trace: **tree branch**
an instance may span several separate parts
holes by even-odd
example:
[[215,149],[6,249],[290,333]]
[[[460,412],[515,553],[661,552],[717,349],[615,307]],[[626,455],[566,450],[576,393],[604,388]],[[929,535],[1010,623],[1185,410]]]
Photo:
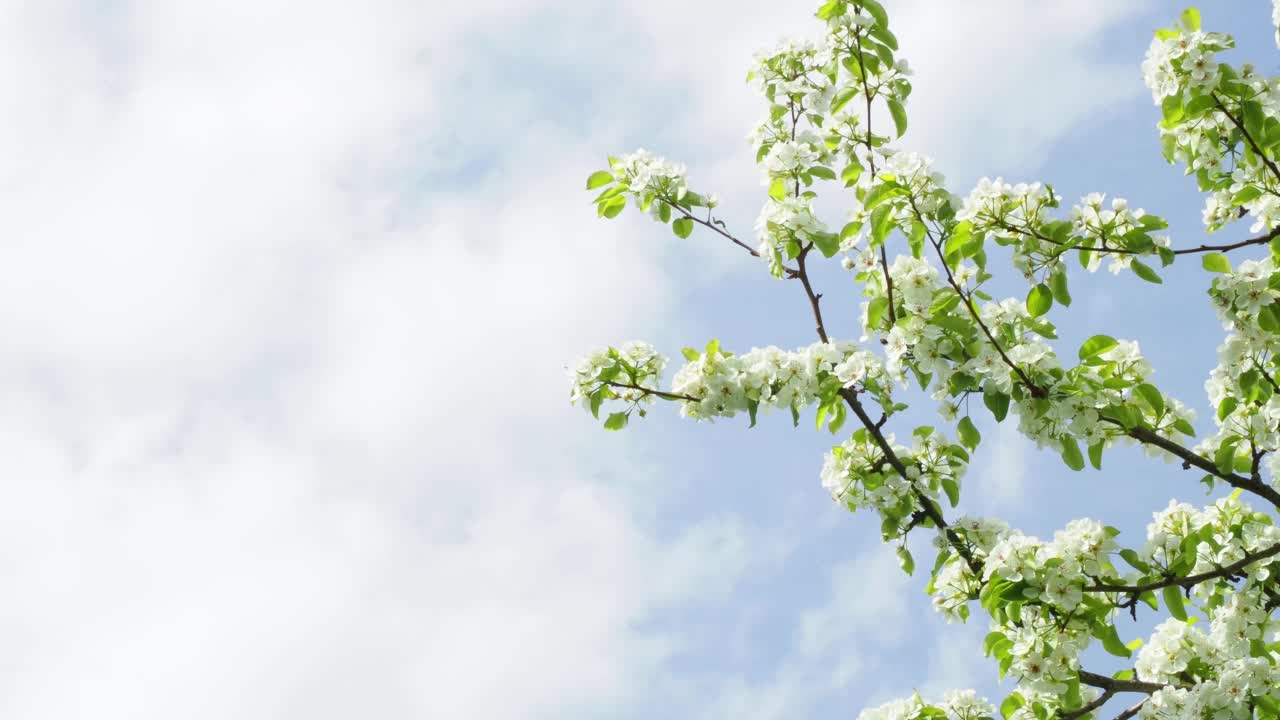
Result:
[[603,384],[610,387],[640,391],[646,395],[652,395],[667,400],[675,401],[677,400],[695,402],[701,402],[702,400],[698,398],[684,394],[672,393],[628,383],[620,383],[612,381],[605,381]]
[[1100,583],[1084,587],[1085,592],[1111,592],[1126,593],[1135,595],[1172,586],[1188,588],[1207,580],[1230,577],[1238,573],[1252,563],[1280,554],[1280,542],[1266,549],[1249,555],[1236,562],[1212,571],[1181,577],[1172,577],[1139,585],[1119,585]]
[[981,577],[982,565],[972,554],[968,547],[955,531],[951,528],[938,508],[918,487],[914,481],[908,476],[906,467],[897,456],[880,429],[882,424],[873,421],[858,398],[855,391],[845,388],[840,393],[885,455],[886,460],[896,472],[908,482],[921,505],[921,509],[939,529],[974,574]]
[[815,329],[822,342],[828,343],[829,339],[821,312],[820,303],[821,296],[814,291],[807,273],[806,258],[813,246],[810,244],[801,251],[797,258],[798,271],[797,276],[801,282],[808,297],[815,323]]
[[[683,217],[691,220],[697,224],[709,229],[727,239],[747,252],[752,256],[757,258],[761,257],[759,252],[726,230],[722,222],[715,219],[705,219],[697,217],[680,205],[665,197],[658,197],[657,199],[679,213]],[[790,277],[795,278],[798,272],[792,268],[783,266],[784,272]]]
[[1116,693],[1133,692],[1150,694],[1168,687],[1164,684],[1135,680],[1120,680],[1081,669],[1079,673],[1081,683]]
[[1267,156],[1239,119],[1234,116],[1226,107],[1217,93],[1210,93],[1217,106],[1239,130],[1245,140],[1270,171],[1276,180],[1280,182],[1280,170],[1272,159]]
[[[1125,429],[1128,436],[1142,443],[1158,447],[1183,460],[1183,467],[1187,469],[1194,466],[1226,482],[1230,485],[1250,492],[1271,502],[1276,508],[1280,508],[1280,493],[1259,480],[1221,471],[1214,462],[1146,428],[1138,427]],[[1119,421],[1102,415],[1102,420],[1124,427]]]

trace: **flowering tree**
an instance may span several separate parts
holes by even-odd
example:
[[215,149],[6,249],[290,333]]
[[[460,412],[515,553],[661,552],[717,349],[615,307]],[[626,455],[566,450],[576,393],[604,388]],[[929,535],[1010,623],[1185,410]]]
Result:
[[[715,215],[716,197],[689,189],[684,168],[642,151],[615,159],[587,180],[600,216],[614,218],[631,202],[683,238],[702,227],[764,262],[773,277],[798,284],[811,307],[817,342],[794,351],[766,346],[735,355],[712,341],[701,351],[689,349],[669,385],[660,383],[666,359],[638,341],[592,353],[574,368],[571,398],[616,431],[661,399],[676,404],[685,417],[705,421],[786,408],[795,420],[813,406],[817,425],[848,436],[825,456],[822,485],[846,508],[878,514],[883,541],[896,545],[903,570],[915,570],[905,539],[912,532],[931,532],[937,551],[926,587],[938,612],[961,623],[979,609],[991,622],[983,650],[1017,686],[998,706],[1008,720],[1091,718],[1118,695],[1136,696],[1117,717],[1280,718],[1280,642],[1266,642],[1280,598],[1280,531],[1270,514],[1280,507],[1280,179],[1280,80],[1216,60],[1234,44],[1228,35],[1202,31],[1197,10],[1186,10],[1175,28],[1157,31],[1141,69],[1163,117],[1158,124],[1165,159],[1183,166],[1207,197],[1202,219],[1210,232],[1249,217],[1253,238],[1227,244],[1176,247],[1162,234],[1166,220],[1095,193],[1063,212],[1052,185],[983,179],[964,199],[951,194],[926,157],[892,145],[907,129],[910,73],[877,0],[829,0],[816,12],[826,31],[817,42],[789,42],[757,58],[749,76],[767,103],[768,115],[750,136],[769,191],[751,244],[739,238]],[[1074,470],[1100,465],[1108,447],[1136,443],[1235,491],[1205,508],[1173,502],[1153,515],[1143,546],[1123,547],[1112,528],[1092,519],[1074,520],[1047,541],[1025,535],[997,519],[946,516],[959,502],[965,469],[981,438],[968,413],[971,397]],[[1065,358],[1048,342],[1057,336],[1047,316],[1055,305],[1069,306],[1073,256],[1087,272],[1102,266],[1159,284],[1159,269],[1191,254],[1214,275],[1209,295],[1227,333],[1206,385],[1217,431],[1197,440],[1192,411],[1150,381],[1151,369],[1135,342],[1096,334]],[[859,342],[830,338],[809,265],[837,257],[863,289]],[[996,707],[967,690],[931,702],[917,696],[863,712],[865,720],[974,720],[995,715]],[[994,271],[986,252],[992,242],[1011,251],[1013,266],[1031,287],[1024,298],[995,299],[983,291]],[[945,427],[900,428],[901,394],[914,385],[933,396]],[[813,205],[822,184],[847,188],[850,218],[841,228],[823,223]],[[1148,640],[1124,644],[1113,624],[1119,613],[1167,612]],[[1079,656],[1094,642],[1133,665],[1110,675],[1084,668]],[[892,118],[892,127],[872,126],[872,118]],[[1232,250],[1261,257],[1231,260]]]

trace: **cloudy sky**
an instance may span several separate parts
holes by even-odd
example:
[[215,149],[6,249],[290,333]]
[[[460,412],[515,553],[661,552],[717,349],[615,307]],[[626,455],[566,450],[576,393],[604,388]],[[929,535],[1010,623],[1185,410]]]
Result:
[[[0,10],[0,458],[0,716],[12,718],[307,718],[843,718],[894,695],[965,685],[998,692],[977,645],[985,626],[948,626],[932,616],[919,577],[907,579],[877,541],[875,520],[834,509],[816,478],[829,437],[772,416],[751,432],[737,422],[693,426],[664,411],[609,435],[567,402],[566,366],[591,347],[644,337],[670,352],[717,337],[729,348],[810,343],[804,298],[732,248],[700,234],[683,241],[635,214],[597,221],[581,183],[609,154],[643,146],[689,163],[693,185],[722,194],[726,218],[745,235],[763,196],[744,137],[763,109],[742,81],[751,53],[787,34],[816,34],[808,4],[746,0],[420,2],[413,0],[4,0]],[[906,146],[934,155],[959,193],[981,175],[1051,180],[1067,198],[1102,190],[1173,219],[1175,244],[1201,242],[1197,195],[1158,155],[1152,106],[1137,69],[1152,30],[1177,16],[1177,3],[903,0],[885,3],[917,79]],[[1071,473],[988,422],[962,510],[1000,515],[1044,535],[1077,515],[1102,515],[1132,538],[1171,495],[1199,502],[1195,477],[1116,451],[1104,472]],[[1129,276],[1079,280],[1073,317],[1057,315],[1066,348],[1094,331],[1141,339],[1164,387],[1200,408],[1219,333],[1202,293],[1208,279],[1186,266],[1157,289]],[[1259,0],[1205,13],[1206,26],[1237,32],[1245,52],[1269,72],[1269,4]],[[857,311],[852,284],[833,267],[819,272],[834,333],[852,335]]]

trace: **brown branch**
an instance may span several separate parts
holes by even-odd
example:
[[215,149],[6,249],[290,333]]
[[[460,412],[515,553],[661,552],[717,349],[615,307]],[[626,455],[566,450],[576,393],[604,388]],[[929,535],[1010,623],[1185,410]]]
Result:
[[1048,390],[1034,383],[1024,370],[1015,364],[1009,357],[981,318],[979,313],[973,303],[970,295],[966,294],[955,278],[947,261],[940,242],[935,238],[916,205],[913,197],[908,197],[913,211],[918,221],[925,225],[926,234],[940,260],[949,284],[962,300],[970,315],[996,350],[1006,365],[1012,369],[1033,396],[1039,398],[1048,398]]
[[1093,701],[1075,710],[1067,712],[1059,712],[1058,717],[1062,720],[1073,720],[1089,713],[1099,708],[1105,704],[1116,694],[1115,690],[1108,689]]
[[703,402],[700,398],[687,395],[662,391],[633,384],[605,381],[603,384],[610,387],[640,391],[647,395],[652,395],[662,399],[674,401],[678,400],[696,402]]
[[1245,557],[1235,563],[1210,571],[1184,577],[1172,577],[1139,585],[1117,585],[1100,583],[1084,587],[1085,592],[1113,592],[1137,594],[1173,586],[1189,588],[1201,582],[1218,578],[1225,578],[1235,575],[1252,563],[1280,554],[1280,542],[1268,548]]
[[1264,244],[1269,242],[1280,234],[1280,226],[1264,235],[1248,239],[1234,243],[1219,245],[1202,245],[1191,248],[1178,249],[1173,251],[1175,255],[1195,253],[1201,252],[1228,251],[1254,245]]
[[885,455],[885,459],[897,473],[907,481],[920,503],[922,510],[941,532],[974,574],[981,577],[982,565],[972,554],[968,547],[955,531],[949,526],[941,512],[931,499],[923,493],[908,475],[906,466],[896,454],[880,429],[882,424],[873,421],[854,391],[846,388],[839,392]]
[[1148,700],[1145,698],[1118,715],[1112,720],[1129,720],[1140,712],[1143,706]]
[[[1183,460],[1184,469],[1196,467],[1226,482],[1233,487],[1248,491],[1271,502],[1275,507],[1280,508],[1280,493],[1259,480],[1221,471],[1214,462],[1144,427],[1124,428],[1128,436],[1144,444],[1156,446]],[[1101,420],[1123,427],[1118,420],[1105,416],[1100,416]]]
[[799,254],[797,258],[798,270],[797,275],[803,286],[809,301],[814,319],[816,332],[823,343],[830,342],[825,326],[820,307],[821,294],[815,293],[809,279],[805,262],[807,255],[813,246],[808,244]]
[[1262,150],[1260,146],[1243,125],[1243,123],[1228,111],[1221,99],[1216,93],[1210,93],[1218,107],[1239,130],[1245,140],[1258,156],[1263,163],[1270,169],[1273,176],[1280,182],[1280,170],[1272,159],[1267,156]]
[[[1008,231],[1023,234],[1060,247],[1078,250],[1125,255],[1143,255],[1148,253],[1118,248],[1076,245],[1056,240],[1029,228],[1021,228],[997,219],[994,224]],[[1181,255],[1205,252],[1224,252],[1254,245],[1265,244],[1280,235],[1280,226],[1263,235],[1232,243],[1217,245],[1204,244],[1193,247],[1172,250],[1173,255]]]
[[[874,149],[871,141],[872,135],[872,106],[873,96],[867,83],[860,29],[854,32],[854,37],[857,48],[860,76],[865,102],[865,135],[864,142],[867,152],[867,156],[872,182],[876,179],[877,173],[874,157]],[[893,289],[893,283],[889,273],[887,258],[887,252],[882,242],[880,250],[881,265],[886,286],[886,295],[888,303],[888,310],[891,327],[896,324],[896,314]],[[856,4],[857,9],[861,11],[861,4]]]
[[1134,692],[1150,694],[1168,687],[1164,684],[1135,680],[1120,680],[1081,669],[1079,676],[1081,683],[1115,693]]

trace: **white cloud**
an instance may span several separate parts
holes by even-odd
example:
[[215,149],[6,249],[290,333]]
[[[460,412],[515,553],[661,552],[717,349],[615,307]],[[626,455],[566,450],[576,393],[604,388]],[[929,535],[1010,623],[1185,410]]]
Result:
[[[758,108],[738,85],[748,53],[785,26],[810,26],[792,7],[683,3],[689,22],[666,23],[662,3],[648,12],[583,4],[348,2],[137,2],[0,3],[0,203],[0,338],[0,455],[0,564],[10,588],[0,599],[0,715],[25,718],[111,717],[562,717],[623,706],[657,684],[686,639],[643,624],[655,615],[695,603],[722,603],[748,569],[778,562],[780,538],[763,538],[732,515],[658,533],[663,490],[682,482],[633,437],[603,435],[566,405],[562,369],[577,350],[638,335],[662,340],[679,332],[662,237],[640,222],[598,223],[578,189],[584,174],[640,126],[658,127],[646,100],[687,98],[668,131],[706,156],[705,178],[742,194],[735,207],[750,209],[757,184],[741,139]],[[865,636],[883,650],[882,620],[902,611],[889,592],[867,613],[862,571],[897,589],[905,580],[876,555],[834,577],[830,604],[802,616],[794,656],[768,689],[743,688],[762,710],[795,710],[797,669],[827,663],[820,687],[842,687],[856,671],[838,639]],[[1030,51],[1042,18],[995,4],[1012,12],[1032,40],[1013,46],[1008,91],[1051,62],[1071,85],[1093,72],[1082,59],[1098,26],[1054,17],[1058,56]],[[931,34],[929,17],[911,55],[923,74],[973,41]],[[563,122],[562,95],[586,80],[589,100],[577,122]],[[1073,119],[1013,136],[1032,155]],[[1016,105],[1003,115],[1016,131],[1036,118]],[[575,73],[550,77],[528,71],[532,61]],[[976,125],[937,140],[959,149]],[[700,16],[727,20],[707,42]],[[727,257],[705,242],[698,257]],[[630,83],[606,85],[609,70]]]

